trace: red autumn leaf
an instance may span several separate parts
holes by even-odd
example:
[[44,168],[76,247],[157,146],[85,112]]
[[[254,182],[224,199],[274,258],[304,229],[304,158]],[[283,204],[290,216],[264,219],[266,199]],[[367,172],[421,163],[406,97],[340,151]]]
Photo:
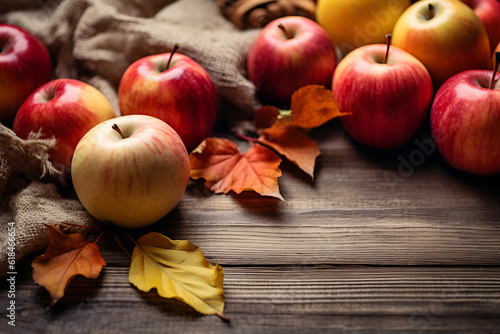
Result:
[[315,159],[320,155],[320,151],[317,145],[317,142],[309,138],[303,130],[297,127],[275,126],[264,130],[263,133],[258,140],[261,143],[271,147],[281,154],[313,178],[314,178]]
[[309,85],[301,88],[294,92],[291,99],[291,112],[292,120],[291,125],[301,127],[306,129],[318,127],[331,120],[334,118],[345,115],[347,114],[340,112],[336,101],[331,91],[322,86],[316,85]]
[[191,178],[196,179],[203,178],[207,187],[216,193],[222,193],[226,194],[232,191],[238,194],[244,191],[255,191],[261,195],[274,197],[284,200],[279,191],[278,178],[282,175],[279,166],[282,160],[278,155],[271,150],[258,144],[254,145],[245,153],[241,154],[235,144],[229,140],[220,138],[207,138],[190,154],[191,172]]
[[102,268],[106,263],[100,254],[98,246],[94,243],[89,242],[82,234],[78,233],[64,234],[59,227],[49,226],[48,227],[50,243],[44,254],[34,259],[32,264],[34,281],[45,288],[49,293],[51,298],[50,307],[64,296],[64,291],[74,276],[78,275],[82,275],[88,278],[98,278]]

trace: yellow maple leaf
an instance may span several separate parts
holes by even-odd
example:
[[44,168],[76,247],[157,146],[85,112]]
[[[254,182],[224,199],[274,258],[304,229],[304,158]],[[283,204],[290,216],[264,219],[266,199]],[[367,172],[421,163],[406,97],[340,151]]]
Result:
[[173,240],[157,232],[152,232],[143,236],[138,240],[133,252],[129,275],[129,281],[142,291],[148,292],[155,287],[161,297],[178,299],[189,305],[202,314],[215,314],[228,321],[228,317],[224,315],[223,270],[220,265],[213,266],[203,255],[202,251],[195,245],[186,240]]

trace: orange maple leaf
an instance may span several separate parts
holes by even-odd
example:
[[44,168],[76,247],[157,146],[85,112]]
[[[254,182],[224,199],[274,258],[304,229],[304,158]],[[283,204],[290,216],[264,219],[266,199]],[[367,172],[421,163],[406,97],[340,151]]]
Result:
[[244,191],[254,191],[264,196],[269,196],[278,198],[284,200],[279,191],[278,179],[282,174],[279,166],[282,160],[278,155],[271,150],[259,144],[253,145],[246,153],[242,154],[234,143],[227,139],[219,138],[207,138],[190,154],[191,172],[191,178],[196,179],[203,178],[207,187],[216,193],[222,193],[226,194],[232,191],[238,194]]
[[317,142],[309,138],[302,128],[287,126],[272,126],[272,127],[264,130],[262,135],[258,139],[259,142],[271,147],[279,153],[286,157],[290,161],[300,168],[314,179],[315,160],[320,155],[320,151],[317,145]]
[[60,228],[49,225],[48,228],[50,243],[44,254],[34,259],[32,263],[34,281],[45,288],[49,293],[51,298],[50,307],[58,301],[64,296],[64,291],[74,276],[78,275],[82,275],[88,278],[97,278],[103,268],[106,264],[100,253],[97,245],[88,241],[82,234],[78,233],[64,234]]
[[342,113],[339,108],[331,90],[319,85],[308,85],[295,91],[291,99],[291,125],[300,127],[306,129],[318,127],[335,118],[340,116],[347,115],[347,113]]
[[345,115],[345,113],[341,113],[332,92],[324,87],[319,85],[308,85],[299,89],[292,95],[291,104],[291,110],[279,110],[278,108],[270,106],[264,106],[257,111],[255,121],[257,127],[265,128],[257,141],[272,148],[285,157],[313,178],[316,159],[321,153],[317,145],[317,142],[309,138],[306,133],[309,129],[321,126],[325,123],[334,118]]

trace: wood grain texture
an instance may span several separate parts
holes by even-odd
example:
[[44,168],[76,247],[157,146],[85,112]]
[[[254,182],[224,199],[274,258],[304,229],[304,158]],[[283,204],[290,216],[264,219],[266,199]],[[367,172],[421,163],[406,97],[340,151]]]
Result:
[[443,330],[456,333],[478,330],[493,332],[500,327],[500,268],[442,267],[408,267],[322,266],[312,267],[287,266],[283,267],[226,267],[224,285],[226,300],[226,313],[231,316],[231,323],[226,323],[215,316],[201,316],[187,306],[174,300],[161,299],[154,292],[146,293],[134,289],[127,281],[128,267],[106,267],[98,280],[76,278],[59,304],[47,311],[44,307],[49,297],[44,290],[25,277],[17,283],[19,294],[16,299],[19,310],[16,326],[18,333],[160,333],[167,331],[173,333],[288,333],[347,331],[361,333],[388,332],[431,332]]
[[[232,319],[229,324],[214,316],[202,316],[178,301],[161,299],[153,292],[140,292],[128,283],[129,257],[118,247],[112,234],[105,234],[98,243],[107,265],[98,280],[75,278],[60,303],[47,311],[48,294],[31,280],[30,257],[20,264],[16,290],[17,321],[15,330],[0,322],[0,333],[306,333],[500,333],[500,176],[477,177],[452,170],[441,159],[438,153],[422,146],[428,138],[425,128],[415,141],[396,151],[382,152],[358,146],[347,137],[336,121],[310,133],[319,143],[322,154],[318,159],[314,181],[288,162],[282,162],[283,175],[280,179],[280,188],[286,202],[249,193],[238,195],[214,195],[199,182],[191,182],[182,201],[174,211],[158,223],[144,230],[129,232],[135,237],[150,231],[159,231],[173,239],[187,239],[199,246],[210,261],[223,265],[225,276],[226,314]],[[0,281],[0,306],[6,305],[8,288],[6,280]],[[124,247],[130,251],[134,244],[125,237],[119,237]],[[248,145],[224,134],[244,149]]]

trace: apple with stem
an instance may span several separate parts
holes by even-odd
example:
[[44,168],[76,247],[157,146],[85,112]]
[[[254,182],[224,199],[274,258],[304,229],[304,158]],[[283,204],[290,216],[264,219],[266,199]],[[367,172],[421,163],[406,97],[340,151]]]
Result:
[[28,31],[18,26],[7,24],[0,24],[0,121],[12,121],[22,103],[36,88],[50,80],[52,73],[52,65],[48,50],[40,40]]
[[248,78],[255,84],[259,97],[266,103],[273,104],[279,107],[286,107],[290,105],[291,96],[297,89],[310,84],[317,84],[330,88],[332,75],[337,63],[336,49],[329,36],[321,26],[312,20],[305,17],[289,16],[273,20],[263,28],[249,50],[247,61]]
[[354,139],[364,145],[375,148],[384,149],[393,149],[401,146],[414,136],[424,121],[429,111],[433,94],[433,87],[429,73],[421,62],[410,54],[396,47],[390,47],[391,35],[387,34],[387,45],[381,44],[366,45],[356,49],[343,58],[338,65],[333,77],[332,89],[341,111],[350,114],[341,118],[341,122],[349,135]]
[[481,21],[470,7],[458,0],[422,0],[414,3],[401,15],[393,29],[393,45],[405,50],[421,61],[428,70],[432,78],[435,90],[452,75],[468,69],[488,69],[490,64],[490,47],[487,33]]
[[92,128],[80,141],[77,145],[71,166],[71,175],[75,191],[84,208],[94,217],[103,222],[109,222],[125,228],[141,228],[153,224],[169,213],[180,201],[186,189],[190,174],[189,156],[182,140],[173,128],[160,119],[145,115],[128,115],[105,121]]
[[489,38],[491,50],[494,51],[495,46],[500,42],[500,2],[497,0],[460,0],[463,2],[473,9],[473,10],[483,24],[487,32]]
[[56,146],[49,151],[51,161],[61,165],[69,170],[74,150],[78,142],[92,127],[105,120],[115,117],[113,109],[106,97],[97,89],[83,81],[65,78],[50,81],[44,84],[34,91],[22,104],[13,122],[13,130],[20,138],[27,139],[32,133],[40,138],[56,138]]
[[202,140],[211,135],[217,118],[217,94],[215,86],[206,70],[191,58],[176,52],[180,46],[175,45],[172,52],[149,56],[139,59],[129,66],[123,75],[120,82],[118,96],[121,115],[141,114],[156,117],[166,122],[179,134],[189,151],[193,150]]
[[479,175],[490,175],[500,173],[500,81],[500,76],[497,72],[500,61],[500,52],[495,52],[495,70],[468,70],[455,75],[446,81],[437,92],[432,105],[430,121],[432,134],[436,143],[437,148],[446,162],[456,169]]

